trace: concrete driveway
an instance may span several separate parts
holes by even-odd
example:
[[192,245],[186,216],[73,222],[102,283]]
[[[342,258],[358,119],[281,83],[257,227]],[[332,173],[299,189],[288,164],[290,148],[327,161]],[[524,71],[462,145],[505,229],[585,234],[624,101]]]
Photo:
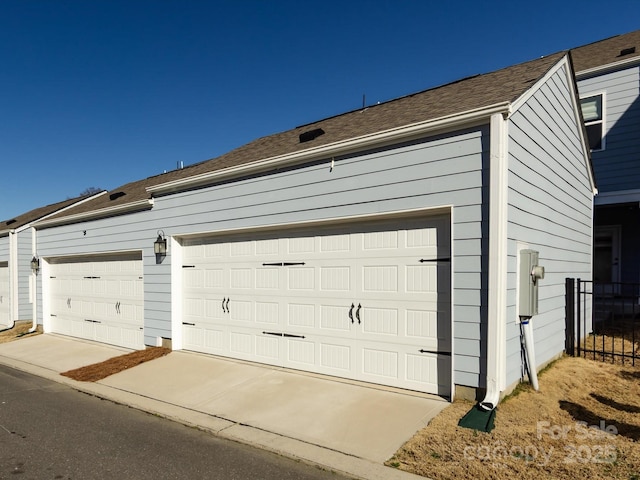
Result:
[[[81,390],[213,431],[221,435],[329,466],[338,470],[367,478],[393,478],[407,475],[381,465],[408,439],[448,405],[446,401],[432,396],[329,378],[322,376],[252,364],[205,355],[178,351],[93,383],[79,382],[60,376],[61,372],[98,362],[129,352],[125,349],[49,334],[43,334],[0,345],[0,362],[33,373],[72,385]],[[384,468],[378,474],[353,471],[368,465]]]

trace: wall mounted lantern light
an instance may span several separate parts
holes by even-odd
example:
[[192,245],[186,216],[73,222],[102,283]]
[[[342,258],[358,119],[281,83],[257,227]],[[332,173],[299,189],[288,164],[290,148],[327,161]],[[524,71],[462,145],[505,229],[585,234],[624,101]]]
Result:
[[167,241],[165,237],[164,232],[161,230],[158,231],[158,236],[154,243],[154,251],[156,255],[162,255],[162,256],[166,255],[167,249]]
[[35,275],[39,270],[40,266],[40,262],[38,257],[34,256],[30,262],[31,269]]

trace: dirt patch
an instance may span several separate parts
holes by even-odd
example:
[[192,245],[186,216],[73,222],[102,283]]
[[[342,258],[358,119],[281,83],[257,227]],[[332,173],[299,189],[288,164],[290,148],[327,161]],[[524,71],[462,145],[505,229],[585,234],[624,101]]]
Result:
[[23,321],[19,322],[16,322],[14,328],[0,332],[0,344],[9,342],[28,336],[36,335],[42,333],[42,326],[38,325],[36,332],[28,333],[28,332],[32,327],[32,321]]
[[494,430],[489,433],[459,427],[458,422],[474,405],[468,402],[454,402],[402,447],[386,464],[410,472],[438,480],[464,478],[487,479],[528,479],[551,478],[562,480],[579,478],[640,480],[640,367],[613,365],[585,359],[566,357],[556,362],[539,376],[540,389],[537,393],[527,385],[521,386],[498,406]]
[[81,367],[60,374],[78,381],[93,382],[103,379],[111,375],[136,366],[140,364],[166,355],[170,353],[171,349],[162,347],[150,347],[143,350],[136,351],[109,359],[103,362]]

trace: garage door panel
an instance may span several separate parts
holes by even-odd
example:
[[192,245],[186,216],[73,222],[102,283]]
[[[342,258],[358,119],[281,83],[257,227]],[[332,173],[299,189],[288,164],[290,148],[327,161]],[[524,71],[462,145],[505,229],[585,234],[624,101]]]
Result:
[[[435,393],[442,392],[441,383],[450,387],[450,359],[443,363],[438,352],[450,353],[450,225],[448,216],[432,219],[352,225],[311,231],[270,232],[252,237],[247,234],[185,240],[184,245],[185,264],[183,288],[185,321],[191,324],[184,327],[185,348],[280,366]],[[206,344],[207,335],[217,338],[216,349]],[[209,289],[203,287],[206,275],[212,275]]]
[[143,327],[143,283],[141,254],[128,253],[121,256],[96,256],[93,260],[75,260],[71,258],[50,259],[51,267],[50,283],[51,289],[51,331],[130,348],[144,348]]

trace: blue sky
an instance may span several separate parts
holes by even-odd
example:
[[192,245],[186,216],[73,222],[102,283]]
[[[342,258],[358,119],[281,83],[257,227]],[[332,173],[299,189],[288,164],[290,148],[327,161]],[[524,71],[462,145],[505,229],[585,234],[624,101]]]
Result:
[[636,0],[582,1],[459,1],[437,2],[425,0],[326,1],[233,0],[0,0],[0,162],[1,168],[0,219],[8,219],[39,207],[74,197],[91,186],[108,190],[176,167],[179,161],[187,165],[212,158],[254,139],[361,107],[364,95],[368,104],[389,100],[478,73],[482,73],[640,28],[640,2]]

